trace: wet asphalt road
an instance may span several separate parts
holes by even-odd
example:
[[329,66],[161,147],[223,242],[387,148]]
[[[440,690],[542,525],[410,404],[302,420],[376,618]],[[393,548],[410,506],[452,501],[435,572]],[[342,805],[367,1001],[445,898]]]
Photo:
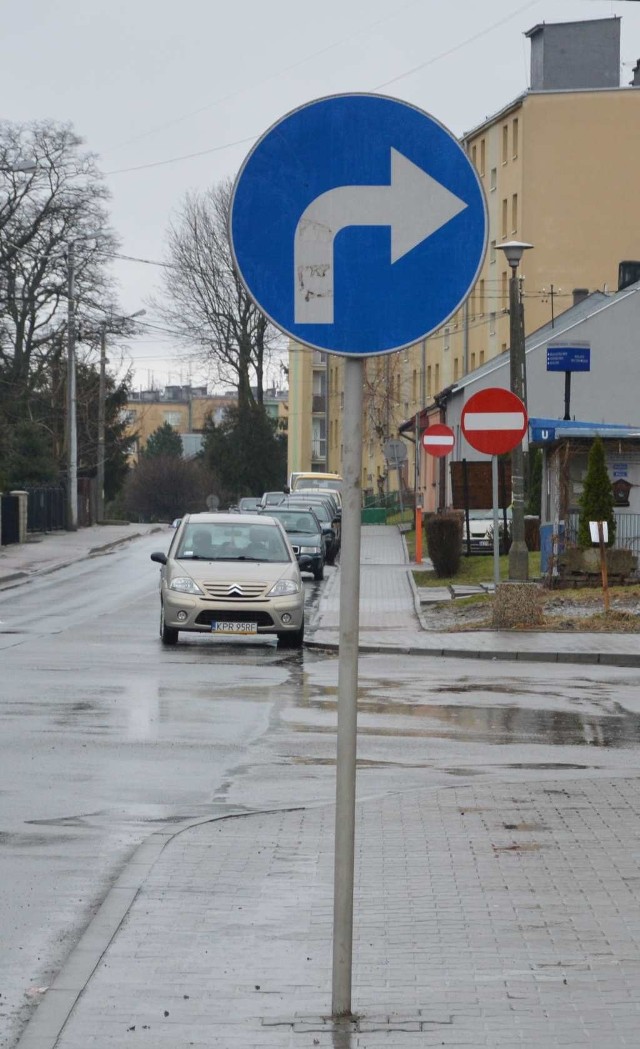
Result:
[[[244,640],[230,645],[208,637],[183,637],[175,649],[162,649],[157,638],[157,568],[147,557],[159,542],[155,535],[0,595],[0,660],[2,664],[0,760],[0,1047],[11,1046],[32,1006],[60,966],[116,876],[140,841],[159,825],[234,807],[258,808],[332,800],[334,787],[337,658],[327,654],[279,652],[273,641]],[[596,775],[637,766],[640,725],[640,673],[630,670],[477,662],[398,656],[366,656],[360,660],[359,795],[451,783],[477,776]],[[322,584],[306,583],[310,618]]]

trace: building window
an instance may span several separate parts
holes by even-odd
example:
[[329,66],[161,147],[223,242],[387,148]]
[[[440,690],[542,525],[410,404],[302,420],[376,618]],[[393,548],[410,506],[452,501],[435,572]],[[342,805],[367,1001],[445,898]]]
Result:
[[484,315],[485,309],[485,280],[481,279],[479,282],[479,312],[481,316]]
[[170,425],[175,428],[180,427],[182,420],[182,413],[178,411],[165,411],[163,414],[164,422]]
[[448,351],[450,348],[450,327],[444,327],[444,343],[443,347],[444,351]]
[[496,316],[496,312],[490,312],[489,335],[495,335]]
[[484,364],[485,358],[485,352],[486,351],[482,350],[479,353],[479,361],[480,365]]
[[436,392],[439,392],[440,386],[440,367],[439,363],[435,363],[435,388]]
[[490,263],[495,265],[496,259],[496,241],[492,240],[490,243]]
[[501,227],[503,240],[507,238],[508,222],[508,200],[505,198],[503,198],[502,203],[502,225]]
[[502,164],[505,165],[508,160],[508,125],[504,124],[502,128]]
[[512,198],[512,232],[514,235],[517,231],[518,225],[518,195],[513,193]]
[[459,358],[455,356],[454,361],[454,372],[453,377],[455,383],[459,377]]
[[477,169],[477,146],[473,145],[471,149],[471,158],[473,166]]
[[475,369],[476,365],[476,353],[472,352],[470,356],[470,366],[472,371]]
[[503,309],[506,311],[508,308],[509,301],[508,294],[508,276],[506,271],[503,271],[501,275],[501,296],[503,305]]
[[326,441],[325,418],[312,418],[312,458],[318,460],[326,460]]
[[490,190],[495,191],[497,187],[497,169],[495,168],[491,168],[490,175]]
[[414,369],[412,375],[412,398],[414,403],[417,402],[418,396],[418,382],[417,371],[418,370]]
[[519,122],[518,118],[514,118],[512,124],[512,155],[514,160],[518,157],[519,143]]
[[485,138],[482,138],[480,144],[480,175],[484,177],[485,171],[486,147],[486,143]]
[[432,395],[432,369],[431,365],[427,365],[427,396],[429,399]]

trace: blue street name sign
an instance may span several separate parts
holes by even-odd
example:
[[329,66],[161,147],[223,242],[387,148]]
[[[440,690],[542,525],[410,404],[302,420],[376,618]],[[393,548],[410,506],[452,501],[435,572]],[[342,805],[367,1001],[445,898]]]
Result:
[[461,306],[477,278],[487,245],[487,214],[483,190],[476,172],[454,135],[430,115],[405,102],[377,95],[349,94],[318,99],[287,114],[261,137],[244,161],[233,190],[230,219],[230,241],[237,270],[251,297],[272,322],[295,340],[319,350],[357,356],[390,352],[416,343],[444,323]]
[[569,372],[590,370],[590,346],[586,344],[552,344],[547,347],[547,371],[556,371]]

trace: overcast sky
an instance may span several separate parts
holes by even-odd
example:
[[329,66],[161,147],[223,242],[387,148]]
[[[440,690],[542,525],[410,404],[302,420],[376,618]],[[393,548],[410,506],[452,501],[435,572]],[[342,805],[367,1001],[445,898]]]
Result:
[[[529,42],[522,34],[537,23],[622,16],[621,84],[628,84],[640,52],[640,3],[608,0],[328,0],[319,5],[287,0],[0,0],[3,33],[0,43],[0,94],[4,118],[20,122],[46,118],[70,122],[98,157],[112,194],[111,213],[123,254],[151,261],[163,259],[166,226],[187,191],[203,189],[236,172],[255,139],[280,117],[308,100],[345,91],[377,91],[411,102],[432,114],[459,136],[526,89],[529,82]],[[178,357],[172,342],[150,328],[128,348],[135,367],[135,388],[202,378]],[[140,262],[120,261],[115,267],[123,310],[133,312],[147,305],[146,323],[154,321],[147,299],[158,290],[158,267]]]

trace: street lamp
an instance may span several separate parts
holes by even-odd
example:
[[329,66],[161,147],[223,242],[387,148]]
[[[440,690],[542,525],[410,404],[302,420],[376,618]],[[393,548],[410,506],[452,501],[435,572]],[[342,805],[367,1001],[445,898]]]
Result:
[[[523,307],[521,299],[517,270],[524,251],[533,247],[529,242],[509,241],[496,246],[503,251],[511,268],[509,288],[510,340],[510,389],[526,404],[526,374]],[[528,554],[524,532],[524,455],[522,441],[511,451],[512,501],[512,540],[509,551],[509,580],[525,581],[528,579]]]
[[[104,519],[104,489],[105,467],[105,413],[106,391],[106,344],[107,330],[109,321],[105,320],[101,324],[101,342],[99,384],[97,459],[97,521],[101,523]],[[121,321],[132,320],[146,314],[146,309],[141,309],[133,314],[126,316],[110,317],[111,321]]]

